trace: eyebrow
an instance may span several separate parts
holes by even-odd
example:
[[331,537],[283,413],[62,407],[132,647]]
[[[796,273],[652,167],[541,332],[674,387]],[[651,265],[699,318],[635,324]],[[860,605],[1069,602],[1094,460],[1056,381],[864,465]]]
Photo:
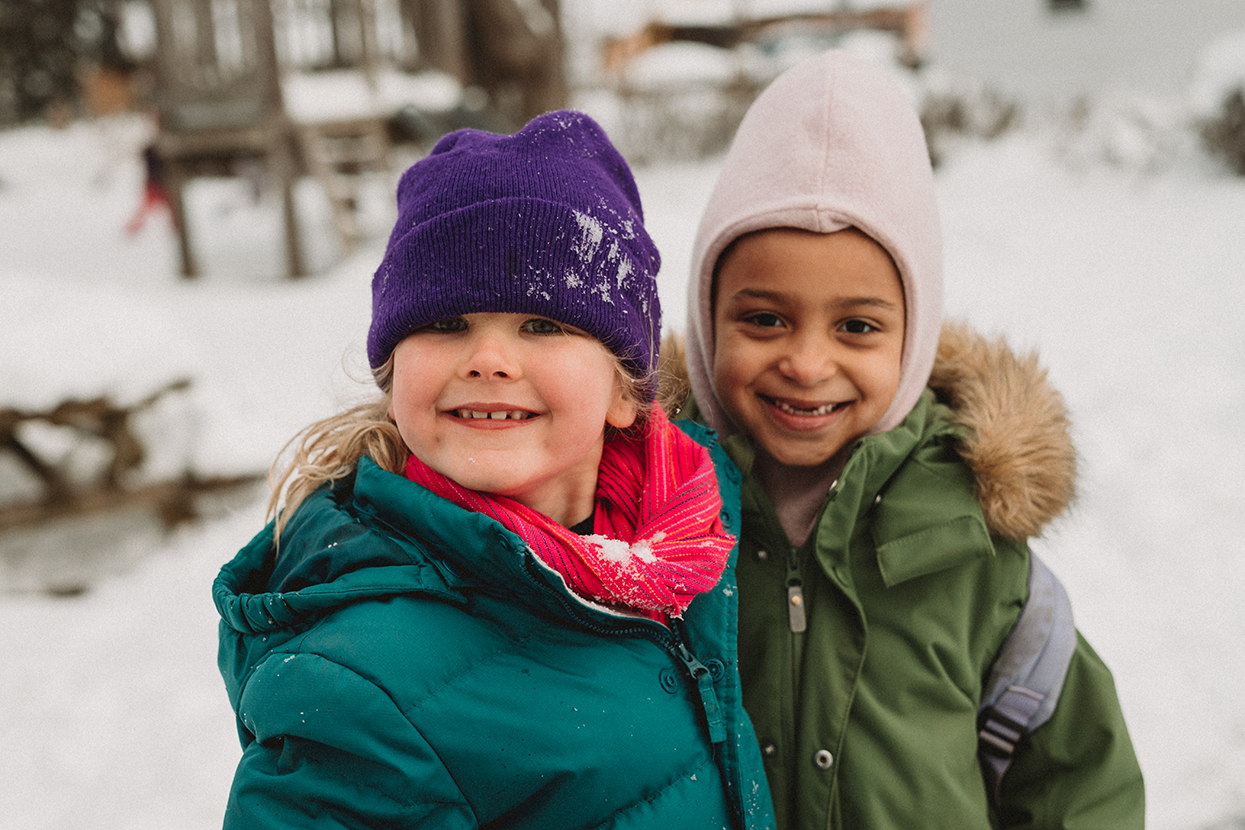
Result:
[[787,295],[779,292],[750,288],[742,288],[731,295],[730,299],[744,298],[768,300],[776,302],[788,302]]
[[[730,299],[746,298],[751,299],[766,300],[778,303],[790,302],[789,296],[785,293],[754,288],[743,288],[733,294]],[[890,310],[898,310],[902,307],[880,297],[866,296],[844,298],[837,304],[850,307],[875,307]]]
[[876,307],[893,310],[897,310],[901,307],[889,301],[876,297],[866,297],[849,298],[843,302],[844,305],[851,306],[855,306]]

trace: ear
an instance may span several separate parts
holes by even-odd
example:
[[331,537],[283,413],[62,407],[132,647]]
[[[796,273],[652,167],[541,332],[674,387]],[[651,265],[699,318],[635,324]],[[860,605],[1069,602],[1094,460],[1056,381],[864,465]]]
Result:
[[634,424],[638,416],[638,405],[627,395],[620,390],[616,390],[614,400],[606,414],[606,423],[610,426],[621,430],[629,427]]

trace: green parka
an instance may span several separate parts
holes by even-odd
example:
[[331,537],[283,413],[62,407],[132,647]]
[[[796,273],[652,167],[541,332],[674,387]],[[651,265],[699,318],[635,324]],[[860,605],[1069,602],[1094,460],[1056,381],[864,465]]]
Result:
[[[1003,783],[1001,812],[991,808],[977,758],[977,714],[989,668],[1026,601],[1029,552],[1026,542],[1070,502],[1076,462],[1062,403],[1036,365],[953,329],[950,339],[942,329],[942,237],[928,148],[912,96],[892,73],[842,50],[828,50],[787,69],[756,98],[737,130],[702,216],[693,248],[688,295],[687,372],[701,418],[725,436],[725,446],[744,472],[744,533],[737,571],[740,587],[740,661],[745,703],[762,740],[780,828],[784,830],[984,830],[991,827],[1133,829],[1143,825],[1142,781],[1109,673],[1087,644],[1079,641],[1054,717],[1024,742]],[[853,227],[887,250],[904,293],[904,342],[896,388],[888,409],[843,467],[804,544],[793,550],[762,487],[751,474],[752,448],[720,397],[714,278],[724,254],[743,235],[777,227],[826,235]],[[850,402],[852,382],[835,383],[830,358],[819,374],[797,373],[780,360],[760,364],[752,390],[805,405]],[[791,328],[797,340],[807,319],[782,313],[801,302],[778,296],[769,323]],[[782,494],[789,525],[796,505],[802,524],[804,501]],[[792,632],[791,611],[803,611],[808,628]]]
[[[744,473],[744,533],[737,573],[740,589],[740,652],[745,702],[760,739],[780,827],[789,830],[1053,828],[1097,830],[1144,827],[1143,783],[1109,671],[1080,636],[1054,717],[1023,741],[1003,784],[1001,813],[990,806],[977,758],[977,712],[989,667],[1026,601],[1029,551],[1023,535],[1034,533],[1071,499],[1075,465],[1062,404],[1033,359],[1016,360],[1006,348],[953,328],[945,332],[932,382],[943,405],[929,389],[900,427],[861,439],[832,488],[806,545],[793,549],[759,483],[748,474],[754,453],[747,437],[732,436],[725,445]],[[793,634],[788,588],[800,586],[807,629]]]
[[[282,535],[280,559],[274,564],[271,525],[222,569],[213,590],[221,617],[219,661],[244,747],[225,814],[225,828],[620,828],[772,828],[769,795],[753,731],[743,711],[735,657],[736,590],[730,566],[717,587],[697,597],[674,630],[646,618],[618,614],[578,599],[520,538],[483,514],[468,512],[364,458],[353,476],[314,493],[298,509]],[[738,532],[738,473],[715,447],[727,531]],[[707,431],[681,424],[697,440],[708,443]]]

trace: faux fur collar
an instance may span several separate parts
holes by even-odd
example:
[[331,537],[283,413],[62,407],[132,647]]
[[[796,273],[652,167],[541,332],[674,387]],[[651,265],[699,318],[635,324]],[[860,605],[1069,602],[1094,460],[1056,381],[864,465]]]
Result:
[[943,326],[937,357],[929,383],[941,402],[953,409],[955,420],[970,430],[961,444],[960,453],[975,474],[977,495],[990,531],[1014,539],[1039,535],[1043,528],[1067,508],[1075,496],[1077,458],[1070,432],[1070,420],[1061,394],[1051,385],[1034,352],[1017,356],[1001,338],[987,339],[963,324],[949,323]]
[[[1051,384],[1035,353],[1015,354],[1002,338],[987,339],[964,324],[948,323],[943,326],[936,359],[929,383],[940,401],[952,409],[955,421],[968,429],[958,451],[976,476],[976,492],[990,531],[1015,540],[1036,536],[1069,506],[1075,495],[1077,458],[1070,431],[1070,420],[1062,396]],[[663,401],[668,412],[676,412],[689,393],[682,337],[671,334],[662,345],[660,369]]]

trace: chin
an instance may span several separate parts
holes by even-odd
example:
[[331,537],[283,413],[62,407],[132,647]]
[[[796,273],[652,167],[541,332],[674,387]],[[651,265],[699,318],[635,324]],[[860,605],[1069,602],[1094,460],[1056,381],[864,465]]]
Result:
[[781,447],[771,448],[763,445],[764,450],[777,462],[786,466],[795,467],[816,467],[828,461],[836,455],[840,448],[829,451],[824,449],[799,447]]

